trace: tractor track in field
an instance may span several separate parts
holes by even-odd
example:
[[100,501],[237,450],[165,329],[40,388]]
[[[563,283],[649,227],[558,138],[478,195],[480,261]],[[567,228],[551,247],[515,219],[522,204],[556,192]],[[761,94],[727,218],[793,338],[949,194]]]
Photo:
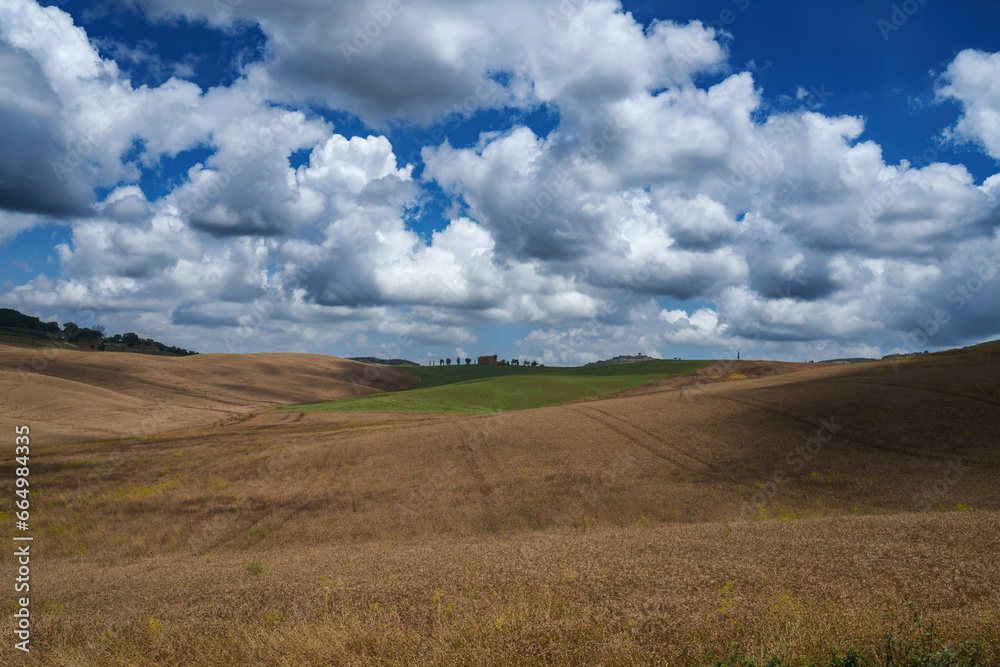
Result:
[[[709,469],[714,469],[717,467],[708,461],[689,452],[676,445],[667,444],[669,442],[657,434],[638,424],[629,422],[623,418],[612,414],[595,406],[586,406],[590,409],[601,413],[614,420],[636,430],[654,440],[669,448],[672,452],[692,460],[698,464]],[[695,441],[704,446],[708,444],[698,436],[694,434],[694,429],[688,426],[686,429],[685,439]]]
[[[864,447],[920,458],[943,460],[954,458],[953,454],[897,445],[890,445],[882,438],[861,432],[847,424],[842,424],[843,428],[833,435],[834,439],[843,439]],[[760,410],[772,412],[811,428],[815,428],[819,421],[805,417],[795,411],[762,399],[749,398],[744,395],[737,396],[732,394],[715,393],[713,398],[747,406]]]
[[[263,509],[263,515],[248,526],[240,525],[238,513],[224,526],[209,529],[217,534],[204,539],[195,551],[200,555],[208,553],[226,543],[240,540],[247,532],[259,528],[270,528],[294,523],[302,513],[314,508],[319,503],[326,505],[330,502],[316,491],[329,485],[331,472],[337,470],[336,459],[344,453],[332,448],[325,457],[323,464],[297,468],[277,454],[258,473],[260,478],[285,474],[294,469],[298,490],[292,499],[278,503],[270,502]],[[331,424],[311,425],[310,429],[290,428],[290,424],[297,424],[305,414],[300,412],[296,417],[283,418],[278,422],[259,426],[247,424],[241,432],[229,432],[228,436],[241,436],[251,433],[263,439],[272,439],[285,433],[322,435],[328,443],[340,443],[348,447],[358,435],[386,430],[405,430],[441,423],[437,418],[414,422],[398,421],[379,421],[370,423],[352,424],[347,428],[330,429]],[[364,496],[359,499],[352,489],[344,488],[345,506],[355,507],[359,501],[364,502]],[[227,516],[231,510],[222,510],[220,516]],[[178,434],[177,441],[187,440],[182,435]]]
[[484,524],[495,529],[500,525],[499,513],[491,500],[494,488],[483,469],[483,464],[490,470],[499,472],[500,468],[494,454],[491,450],[491,432],[473,426],[477,419],[462,419],[453,424],[459,432],[461,439],[455,447],[475,481],[475,486]]
[[[601,410],[588,406],[572,407],[572,410],[600,424],[604,427],[620,435],[628,441],[658,458],[671,464],[676,467],[691,473],[697,473],[698,469],[677,456],[671,456],[657,448],[644,442],[644,438],[635,436],[634,431],[660,442],[663,441],[659,438],[653,436],[647,431],[634,427],[621,419]],[[699,465],[705,465],[701,461],[685,454]]]
[[959,398],[996,407],[1000,405],[1000,399],[981,398],[975,395],[964,393],[958,393],[941,390],[929,385],[921,384],[909,384],[899,383],[844,379],[832,380],[830,384],[859,385],[876,388],[889,387],[918,391],[946,396],[954,398]]

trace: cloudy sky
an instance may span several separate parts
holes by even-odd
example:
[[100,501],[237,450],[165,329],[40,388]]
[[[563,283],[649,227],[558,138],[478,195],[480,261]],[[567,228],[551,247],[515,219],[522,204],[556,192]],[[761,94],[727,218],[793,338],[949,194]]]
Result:
[[805,360],[952,347],[1000,338],[1000,8],[995,2],[687,0],[621,3],[608,0],[285,0],[104,0],[99,2],[0,0],[0,303],[43,318],[132,332],[205,352],[302,351],[431,359],[493,354],[567,365],[627,353],[706,358],[736,356]]

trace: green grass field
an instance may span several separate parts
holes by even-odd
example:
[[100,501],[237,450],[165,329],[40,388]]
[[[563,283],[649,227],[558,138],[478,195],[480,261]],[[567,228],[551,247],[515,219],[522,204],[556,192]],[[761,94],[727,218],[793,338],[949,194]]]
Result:
[[487,413],[529,409],[560,404],[580,399],[610,394],[647,383],[662,377],[692,373],[714,362],[660,360],[630,364],[567,368],[470,365],[466,366],[409,367],[404,370],[420,377],[421,381],[417,387],[404,391],[281,408],[296,411],[448,413]]

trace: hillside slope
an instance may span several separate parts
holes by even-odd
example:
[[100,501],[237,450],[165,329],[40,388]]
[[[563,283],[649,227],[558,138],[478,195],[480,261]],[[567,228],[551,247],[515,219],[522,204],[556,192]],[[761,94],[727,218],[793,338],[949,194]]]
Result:
[[[119,441],[49,444],[46,432],[33,431],[30,483],[45,514],[32,515],[33,548],[44,554],[45,576],[31,582],[41,612],[32,627],[34,665],[312,665],[705,664],[732,651],[762,663],[773,652],[798,665],[826,656],[827,645],[856,646],[881,665],[887,636],[919,612],[936,620],[945,639],[1000,646],[1000,448],[1000,348],[983,348],[890,362],[831,366],[728,363],[682,382],[554,407],[490,415],[301,413],[265,409],[252,418],[160,434],[137,445]],[[129,387],[168,387],[173,401],[202,399],[173,385],[202,373],[200,392],[210,385],[236,402],[277,400],[293,378],[321,368],[349,371],[339,360],[254,357],[170,360],[188,366],[181,377],[162,372],[156,385],[132,370]],[[32,414],[47,415],[43,385],[37,385]],[[14,550],[0,551],[0,568],[14,571]],[[102,405],[124,395],[107,380]],[[14,521],[0,524],[0,541],[16,535]],[[0,644],[0,663],[13,661],[14,648]],[[13,492],[0,497],[0,511],[13,511]],[[239,386],[247,377],[274,393]],[[315,390],[344,390],[318,381]],[[76,369],[93,383],[94,369]]]
[[[731,381],[722,377],[748,375],[760,368],[760,361],[726,365],[726,373],[675,379],[629,391],[617,396],[519,412],[416,420],[412,414],[383,414],[379,427],[354,430],[349,437],[338,432],[329,450],[301,450],[303,469],[350,465],[350,489],[319,485],[303,492],[314,495],[312,507],[342,506],[346,495],[359,501],[337,524],[340,531],[366,536],[395,505],[412,508],[411,521],[392,529],[413,534],[574,527],[597,524],[632,525],[641,515],[652,521],[716,521],[728,518],[793,518],[967,508],[1000,510],[1000,447],[1000,357],[987,350],[915,357],[910,362],[764,368],[773,376]],[[315,438],[337,425],[362,418],[360,414],[323,415],[311,412],[298,422],[280,415],[261,415],[254,434],[264,436],[270,424],[285,442],[298,429]]]
[[89,353],[66,350],[37,351],[0,347],[0,404],[8,421],[28,424],[50,441],[99,438],[122,438],[216,422],[256,409],[290,403],[359,396],[411,386],[417,379],[403,372],[327,356],[308,354],[209,354],[178,358],[156,356]]

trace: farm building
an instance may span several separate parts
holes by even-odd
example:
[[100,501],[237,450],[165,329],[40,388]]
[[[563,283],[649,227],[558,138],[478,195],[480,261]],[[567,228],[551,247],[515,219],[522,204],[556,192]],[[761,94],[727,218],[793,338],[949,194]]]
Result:
[[484,365],[498,365],[498,359],[497,355],[492,355],[490,356],[482,356],[478,357],[477,364]]

